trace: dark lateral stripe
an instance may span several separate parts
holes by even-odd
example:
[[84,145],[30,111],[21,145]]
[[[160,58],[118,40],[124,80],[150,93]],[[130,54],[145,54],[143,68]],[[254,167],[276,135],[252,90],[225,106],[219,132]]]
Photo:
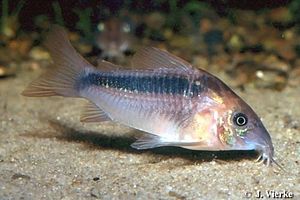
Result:
[[197,79],[190,85],[189,80],[183,77],[173,76],[137,76],[121,75],[119,76],[106,74],[92,73],[81,78],[80,83],[80,89],[84,88],[91,85],[119,89],[124,91],[140,93],[170,94],[178,94],[188,96],[196,96],[203,92],[204,88],[205,77]]

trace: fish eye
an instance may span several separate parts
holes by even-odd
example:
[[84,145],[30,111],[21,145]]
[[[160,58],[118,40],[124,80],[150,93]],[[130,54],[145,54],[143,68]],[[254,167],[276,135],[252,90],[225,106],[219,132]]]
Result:
[[248,120],[246,115],[242,113],[238,113],[234,115],[233,120],[235,125],[239,126],[243,126],[247,124]]
[[126,33],[129,33],[131,31],[130,26],[129,24],[125,23],[124,23],[122,27],[122,31]]
[[101,32],[105,30],[105,26],[104,23],[100,22],[97,26],[98,31]]

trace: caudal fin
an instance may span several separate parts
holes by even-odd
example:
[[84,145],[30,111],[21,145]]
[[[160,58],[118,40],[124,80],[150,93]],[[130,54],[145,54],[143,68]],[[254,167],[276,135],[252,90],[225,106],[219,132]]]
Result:
[[49,51],[52,58],[54,62],[55,67],[48,70],[48,72],[41,76],[36,80],[31,83],[22,93],[22,95],[27,96],[34,97],[57,96],[78,97],[79,93],[76,87],[76,82],[79,76],[83,73],[85,69],[89,68],[93,68],[82,56],[78,54],[69,41],[67,34],[63,28],[55,25],[48,35],[45,45]]

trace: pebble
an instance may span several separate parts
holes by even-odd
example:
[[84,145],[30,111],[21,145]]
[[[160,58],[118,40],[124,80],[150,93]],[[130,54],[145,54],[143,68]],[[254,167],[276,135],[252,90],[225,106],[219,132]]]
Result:
[[102,195],[100,190],[97,188],[93,187],[90,192],[90,194],[91,196],[96,198],[101,199]]
[[11,178],[12,180],[21,179],[29,180],[32,178],[30,176],[19,173],[15,173]]
[[50,55],[44,48],[40,47],[35,47],[29,52],[29,56],[33,59],[38,61],[39,60],[50,60]]
[[15,75],[17,71],[17,69],[16,65],[4,65],[3,63],[3,66],[0,62],[0,78],[3,77],[7,77]]

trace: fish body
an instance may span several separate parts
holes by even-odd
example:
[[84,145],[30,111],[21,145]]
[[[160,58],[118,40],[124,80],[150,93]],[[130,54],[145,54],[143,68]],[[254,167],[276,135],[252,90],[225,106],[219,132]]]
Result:
[[227,150],[256,150],[260,152],[260,159],[268,165],[273,162],[274,150],[270,136],[257,115],[249,106],[218,78],[202,70],[193,68],[189,63],[167,52],[154,48],[145,48],[136,53],[132,60],[133,69],[127,70],[108,62],[104,61],[96,68],[90,64],[76,52],[69,42],[66,34],[62,28],[56,26],[49,35],[46,45],[50,52],[56,67],[35,81],[24,91],[22,95],[35,97],[50,96],[81,97],[90,101],[80,120],[84,122],[91,122],[114,121],[145,132],[147,133],[131,145],[138,149],[145,149],[163,146],[176,146],[196,150],[210,150],[214,151]]

